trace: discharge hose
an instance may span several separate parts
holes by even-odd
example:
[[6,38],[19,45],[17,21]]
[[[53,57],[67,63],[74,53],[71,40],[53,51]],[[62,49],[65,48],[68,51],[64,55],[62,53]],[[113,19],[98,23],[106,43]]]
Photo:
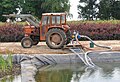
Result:
[[[112,47],[108,46],[99,45],[95,43],[92,39],[87,36],[83,35],[80,35],[81,38],[86,38],[92,42],[92,44],[93,42],[95,46],[103,48],[108,48],[106,49],[112,50]],[[79,35],[78,34],[78,36],[79,36]]]
[[[83,35],[79,35],[79,33],[76,33],[76,34],[75,38],[77,42],[81,45],[81,44],[78,39],[78,35],[80,38],[86,38],[91,41],[94,45],[98,47],[105,48],[109,49],[109,51],[112,50],[112,47],[100,45],[96,44],[92,39],[87,36]],[[83,62],[88,66],[92,67],[96,66],[92,61],[90,57],[87,55],[92,52],[91,51],[87,52],[85,52],[82,48],[82,52],[83,52],[85,56],[85,60],[82,59]],[[85,47],[84,48],[92,50],[92,49]],[[79,55],[78,54],[78,56],[79,56]]]

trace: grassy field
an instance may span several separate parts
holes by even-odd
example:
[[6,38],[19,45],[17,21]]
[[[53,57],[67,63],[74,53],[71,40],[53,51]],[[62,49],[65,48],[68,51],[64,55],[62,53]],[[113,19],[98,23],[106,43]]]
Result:
[[[68,24],[72,23],[76,24],[83,23],[107,23],[116,24],[120,24],[120,20],[102,20],[90,21],[86,21],[80,20],[82,21],[67,21]],[[25,22],[18,22],[14,24],[24,25],[27,23]],[[0,22],[0,26],[1,26],[3,25],[8,23],[4,22]]]
[[[12,24],[24,25],[27,23],[25,22],[17,22],[15,23]],[[10,24],[6,22],[0,22],[0,26],[2,26],[6,24]]]
[[83,23],[98,23],[96,24],[103,23],[107,23],[116,24],[120,24],[120,20],[102,20],[90,21],[86,21],[80,20],[82,21],[67,21],[68,24],[72,23],[76,24]]

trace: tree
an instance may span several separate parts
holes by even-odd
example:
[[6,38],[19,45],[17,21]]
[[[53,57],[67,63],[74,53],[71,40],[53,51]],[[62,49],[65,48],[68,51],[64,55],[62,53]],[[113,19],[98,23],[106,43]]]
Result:
[[45,1],[39,0],[41,1],[37,0],[33,2],[36,4],[34,4],[35,10],[35,15],[40,18],[42,14],[43,13],[47,13],[60,12],[65,12],[65,11],[69,12],[70,6],[69,0],[43,0]]
[[0,20],[3,20],[4,22],[5,18],[1,16],[3,15],[2,14],[14,13],[12,12],[16,11],[14,10],[14,6],[13,2],[12,4],[13,0],[0,0],[1,4],[0,2]]
[[[88,20],[93,20],[93,18],[97,18],[96,19],[98,18],[102,20],[119,19],[118,20],[120,19],[120,0],[82,0],[78,1],[81,3],[78,5],[78,8],[79,12],[78,12],[80,16],[81,17],[82,17]],[[99,1],[99,3],[95,3],[98,2]],[[84,7],[83,5],[84,3]]]
[[68,11],[69,13],[70,5],[69,0],[46,0],[42,5],[43,9],[45,7],[47,7],[47,11],[52,12],[63,12]]
[[112,18],[111,14],[111,10],[112,6],[111,5],[113,4],[113,0],[101,0],[99,4],[99,18],[102,20],[108,20]]
[[69,12],[70,6],[69,0],[0,0],[1,4],[0,2],[0,21],[4,21],[3,19],[5,18],[1,16],[4,14],[9,14],[15,12],[16,14],[16,11],[17,13],[16,8],[22,8],[22,12],[20,13],[28,14],[28,13],[33,15],[39,18],[41,18],[42,13],[49,12],[65,12],[65,11]]
[[100,1],[99,10],[99,18],[103,20],[116,19],[120,19],[120,1],[118,0],[102,0]]
[[112,5],[110,6],[112,6],[111,10],[111,14],[113,18],[120,20],[120,1],[114,1]]
[[79,2],[80,4],[78,6],[78,10],[79,10],[78,14],[79,14],[81,18],[83,18],[87,20],[93,20],[95,17],[97,20],[97,16],[98,12],[97,9],[98,7],[97,0],[80,0]]

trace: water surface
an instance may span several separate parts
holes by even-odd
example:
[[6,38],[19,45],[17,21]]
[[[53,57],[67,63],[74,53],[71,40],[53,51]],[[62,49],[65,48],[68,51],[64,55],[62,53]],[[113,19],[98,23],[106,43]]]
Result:
[[72,64],[63,65],[47,66],[40,68],[39,71],[36,76],[36,82],[120,82],[120,63],[95,63],[101,68],[92,69],[94,68],[89,68],[84,65],[78,64],[73,64],[71,65]]
[[[82,64],[65,64],[50,66],[45,66],[39,69],[35,78],[36,80],[36,82],[120,82],[120,63],[95,63],[101,68],[89,68]],[[0,78],[0,82],[22,82],[22,78],[21,75],[17,75],[19,76],[13,76],[5,77],[1,79]]]

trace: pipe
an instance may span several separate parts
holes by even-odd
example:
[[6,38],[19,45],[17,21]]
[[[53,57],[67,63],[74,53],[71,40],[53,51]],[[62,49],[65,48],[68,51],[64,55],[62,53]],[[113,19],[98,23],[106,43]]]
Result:
[[[86,38],[92,42],[92,44],[93,42],[95,46],[99,47],[106,48],[110,50],[112,50],[112,47],[108,46],[99,45],[95,43],[92,39],[87,36],[83,35],[82,35],[79,37]],[[79,35],[78,34],[78,36],[79,36]]]
[[[93,67],[97,66],[92,62],[92,61],[90,57],[88,55],[89,52],[85,52],[82,48],[82,52],[83,52],[85,56],[85,60],[88,66]],[[76,40],[79,44],[78,35],[80,34],[77,33],[75,37]]]
[[[76,54],[77,56],[78,54],[78,57],[82,60],[84,64],[91,67],[95,67],[96,66],[92,61],[90,57],[87,55],[92,52],[88,51],[90,52],[86,52],[82,49],[81,49],[85,56],[84,55],[85,59],[85,60],[79,55],[81,54],[76,53],[74,50],[70,49],[70,50]],[[81,46],[81,44],[78,39],[79,38],[86,38],[92,42],[92,44],[93,42],[95,46],[109,49],[110,50],[112,50],[112,47],[107,46],[99,45],[95,43],[94,42],[92,39],[87,36],[83,35],[79,35],[79,33],[74,34],[75,36],[76,43],[77,41]],[[89,48],[82,46],[87,49],[91,50],[93,50]]]

